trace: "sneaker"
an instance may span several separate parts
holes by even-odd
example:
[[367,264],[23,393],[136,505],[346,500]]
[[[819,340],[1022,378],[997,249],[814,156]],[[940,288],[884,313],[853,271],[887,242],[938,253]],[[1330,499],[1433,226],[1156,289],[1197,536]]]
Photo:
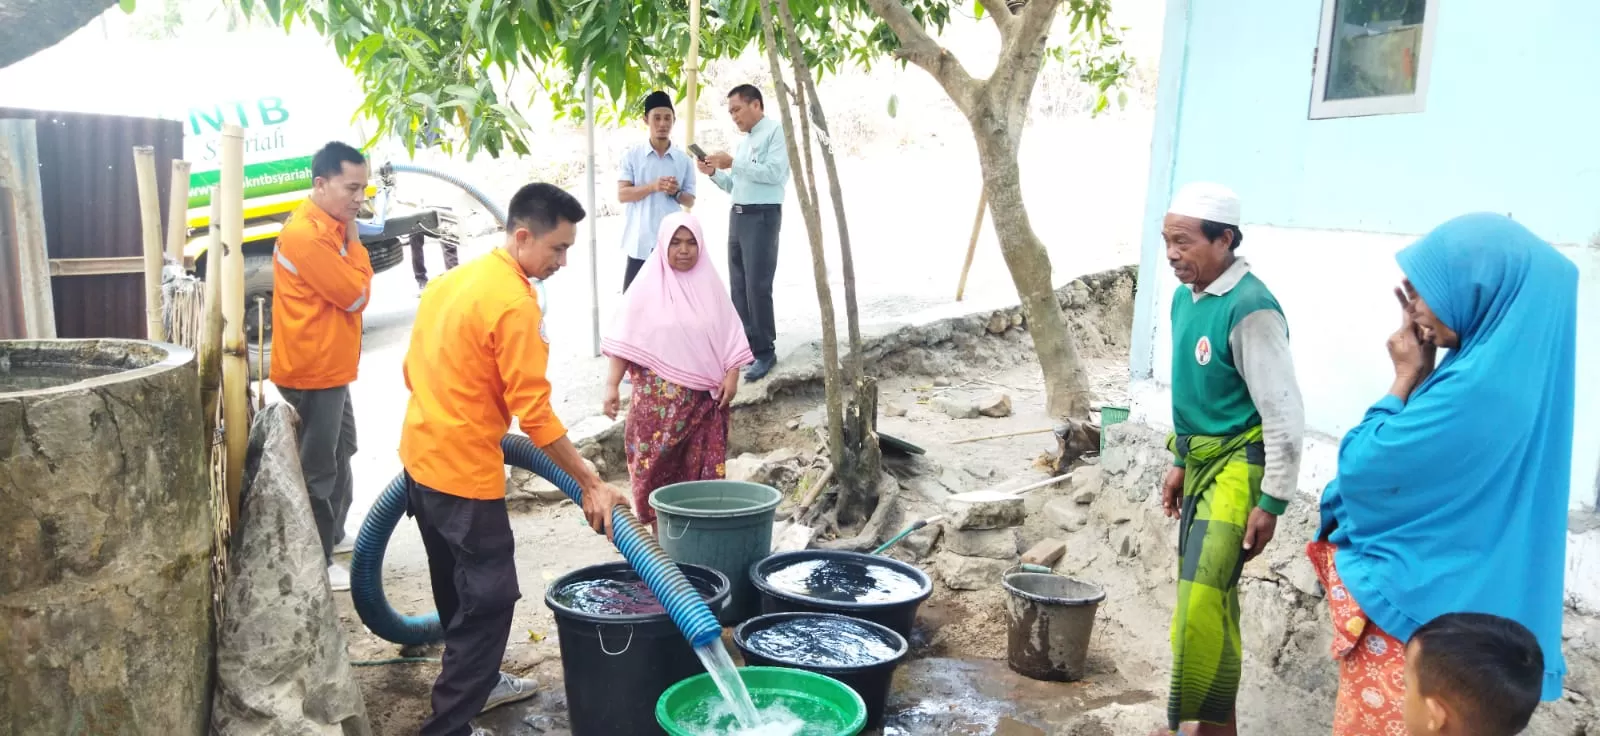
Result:
[[499,683],[494,688],[480,713],[486,712],[502,705],[527,699],[533,697],[537,691],[537,683],[529,679],[519,678],[501,671]]
[[336,555],[353,553],[355,546],[356,538],[351,535],[347,535],[333,546],[332,553]]
[[351,584],[348,570],[334,562],[328,566],[327,571],[329,584],[332,591],[337,592],[345,592],[350,590]]
[[745,372],[745,380],[748,382],[755,382],[760,380],[768,375],[775,365],[775,358],[758,358]]

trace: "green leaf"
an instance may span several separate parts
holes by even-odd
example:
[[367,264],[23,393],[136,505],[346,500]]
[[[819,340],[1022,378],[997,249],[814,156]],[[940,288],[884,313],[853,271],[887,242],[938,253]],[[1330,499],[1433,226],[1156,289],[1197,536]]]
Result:
[[127,14],[132,14],[136,8],[136,0],[119,0],[120,9]]
[[899,102],[897,94],[891,94],[888,100],[887,111],[890,118],[897,118],[898,106]]
[[1128,94],[1124,89],[1118,92],[1118,104],[1119,108],[1126,108],[1128,104]]

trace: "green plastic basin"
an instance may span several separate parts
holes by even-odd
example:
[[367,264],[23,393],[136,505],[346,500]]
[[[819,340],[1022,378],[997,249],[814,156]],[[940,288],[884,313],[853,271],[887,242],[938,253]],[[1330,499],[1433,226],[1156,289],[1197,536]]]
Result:
[[[807,723],[804,734],[822,736],[857,736],[864,726],[867,715],[864,701],[854,690],[831,677],[794,669],[771,667],[745,667],[738,670],[758,710],[777,705]],[[700,674],[677,683],[665,691],[657,703],[656,716],[658,724],[671,736],[709,736],[726,732],[716,729],[720,724],[706,723],[707,701],[720,700],[721,696],[708,674]]]

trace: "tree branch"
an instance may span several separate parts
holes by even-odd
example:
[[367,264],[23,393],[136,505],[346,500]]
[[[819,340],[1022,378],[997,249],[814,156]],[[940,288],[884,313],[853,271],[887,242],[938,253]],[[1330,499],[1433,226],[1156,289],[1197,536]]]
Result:
[[979,3],[997,26],[1004,40],[1016,24],[1016,17],[1011,13],[1006,0],[978,0]]
[[950,97],[964,113],[971,111],[983,84],[975,80],[956,57],[937,43],[899,0],[866,0],[873,12],[883,20],[900,41],[901,47],[896,55],[924,69],[939,82]]
[[1029,101],[1041,69],[1048,35],[1063,0],[1030,0],[1019,16],[1010,37],[1005,40],[987,92],[996,111],[1004,113],[1008,123],[1020,134]]

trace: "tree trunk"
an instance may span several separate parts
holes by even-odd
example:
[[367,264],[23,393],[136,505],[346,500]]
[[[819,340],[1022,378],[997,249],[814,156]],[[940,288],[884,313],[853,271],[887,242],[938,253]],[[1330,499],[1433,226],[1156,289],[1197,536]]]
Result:
[[60,42],[118,3],[116,0],[0,0],[0,69],[11,65]]
[[[867,521],[880,502],[878,492],[882,463],[882,457],[876,431],[878,388],[876,380],[864,376],[863,351],[856,305],[853,261],[842,189],[821,102],[804,56],[788,0],[779,0],[778,5],[784,28],[785,40],[798,90],[796,97],[800,103],[801,129],[806,151],[807,193],[813,212],[820,208],[813,160],[810,155],[811,128],[815,126],[838,228],[846,298],[846,314],[849,339],[849,377],[855,393],[844,406],[842,464],[836,466],[836,476],[842,488],[837,496],[835,519],[839,526],[849,529]],[[820,211],[816,216],[820,233]]]
[[1048,412],[1056,418],[1088,417],[1091,402],[1088,379],[1054,290],[1048,252],[1032,228],[1023,200],[1017,151],[1005,126],[996,125],[991,111],[981,107],[971,119],[994,226],[1004,258],[1018,292],[1045,381]]
[[769,63],[774,77],[775,96],[784,129],[790,166],[805,222],[813,258],[814,277],[822,319],[823,343],[823,366],[828,423],[830,459],[836,469],[843,467],[843,403],[834,308],[828,279],[819,212],[815,201],[807,192],[815,190],[814,184],[808,189],[797,143],[780,61],[770,0],[759,0]]

